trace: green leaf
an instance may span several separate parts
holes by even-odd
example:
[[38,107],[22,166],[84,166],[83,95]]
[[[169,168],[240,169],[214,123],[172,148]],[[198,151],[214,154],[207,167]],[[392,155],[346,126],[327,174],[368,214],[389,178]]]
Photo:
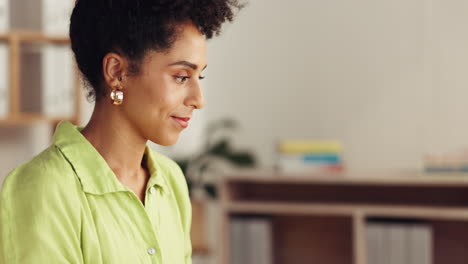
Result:
[[206,137],[205,148],[208,149],[211,144],[213,140],[213,135],[219,130],[224,130],[222,129],[228,130],[232,130],[237,129],[239,123],[232,118],[223,118],[225,119],[221,119],[214,121],[210,122],[207,126],[206,131]]
[[[231,145],[231,140],[229,135],[219,136],[215,133],[219,130],[231,130],[235,129],[239,126],[237,121],[232,118],[224,118],[210,122],[206,128],[206,139],[203,150],[191,159],[180,160],[176,161],[186,176],[188,186],[191,194],[193,188],[198,188],[198,186],[202,186],[204,190],[211,198],[216,199],[218,195],[217,192],[217,187],[215,184],[203,183],[203,175],[212,169],[217,159],[210,159],[210,156],[225,160],[239,167],[248,167],[257,165],[254,155],[246,151],[235,151]],[[189,165],[199,169],[194,175],[198,175],[197,179],[189,179],[186,173]]]
[[227,156],[226,158],[231,162],[238,166],[254,166],[256,163],[256,161],[253,155],[252,155],[248,152],[236,152],[238,153],[233,153]]
[[228,139],[224,138],[223,138],[212,147],[208,150],[208,153],[212,154],[210,155],[221,156],[227,156],[227,155],[230,151],[230,144]]
[[216,185],[211,183],[206,183],[203,185],[204,189],[209,196],[210,197],[213,199],[217,199],[218,196],[217,189]]

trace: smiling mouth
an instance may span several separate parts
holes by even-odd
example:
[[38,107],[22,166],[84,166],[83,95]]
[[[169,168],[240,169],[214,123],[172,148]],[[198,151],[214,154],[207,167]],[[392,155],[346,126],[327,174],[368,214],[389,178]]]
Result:
[[184,118],[176,117],[172,116],[171,118],[183,128],[187,128],[188,126],[188,121],[191,119],[189,118]]

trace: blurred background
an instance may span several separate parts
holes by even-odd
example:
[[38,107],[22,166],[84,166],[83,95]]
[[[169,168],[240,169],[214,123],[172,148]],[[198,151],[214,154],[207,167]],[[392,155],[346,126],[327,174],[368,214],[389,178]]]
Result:
[[[205,108],[195,113],[189,127],[182,134],[178,143],[170,147],[163,147],[150,143],[153,148],[173,158],[185,169],[194,199],[200,202],[197,214],[197,245],[194,251],[194,264],[210,264],[223,263],[223,245],[231,251],[231,263],[314,263],[301,251],[305,258],[281,262],[291,252],[279,256],[268,254],[278,248],[269,238],[272,226],[261,225],[258,229],[266,246],[256,250],[272,256],[249,261],[239,246],[248,242],[238,234],[246,230],[239,219],[251,217],[252,212],[240,217],[227,213],[220,196],[220,188],[224,179],[249,168],[248,177],[294,179],[299,178],[316,190],[313,179],[333,178],[333,183],[342,186],[340,175],[361,177],[363,171],[372,186],[380,186],[386,193],[384,177],[421,176],[435,172],[455,172],[462,184],[468,161],[468,73],[468,2],[460,0],[401,0],[309,1],[251,0],[238,15],[234,23],[225,25],[222,35],[208,42],[208,67],[205,72],[204,89],[207,104]],[[58,120],[68,119],[85,126],[94,106],[87,102],[83,92],[79,97],[60,94],[58,101],[68,100],[67,105],[45,110],[45,96],[59,89],[46,84],[58,73],[48,65],[63,65],[68,52],[56,50],[68,45],[64,29],[50,28],[48,18],[66,21],[70,9],[42,1],[10,0],[0,0],[0,19],[5,18],[0,50],[0,75],[5,81],[0,88],[0,118],[0,183],[9,171],[39,153],[51,143],[51,136]],[[354,212],[348,220],[331,219],[331,228],[349,225],[345,236],[350,242],[323,256],[321,263],[383,263],[378,259],[391,259],[390,255],[371,256],[368,250],[360,248],[360,236],[368,242],[372,233],[356,234]],[[422,236],[435,237],[423,239],[420,260],[384,263],[462,263],[460,259],[447,262],[437,252],[436,234],[426,230]],[[466,199],[461,195],[456,199],[450,196],[450,187],[457,185],[444,183],[439,191],[428,192],[418,180],[411,185],[420,187],[420,197],[449,196],[441,205],[461,206]],[[73,73],[60,73],[61,83],[67,83],[67,92],[75,95]],[[421,205],[421,201],[414,198],[392,200],[386,197],[385,203]],[[427,220],[435,215],[425,217],[411,215],[398,218],[425,220],[412,225],[427,227]],[[349,196],[339,196],[335,201],[353,200],[354,191],[349,191]],[[450,233],[466,232],[467,226],[458,219],[461,228]],[[326,258],[334,254],[343,255],[341,259]],[[404,249],[395,249],[394,254],[404,255]],[[329,221],[322,219],[312,225],[317,226]],[[373,223],[394,222],[387,219],[381,219]],[[300,195],[296,200],[302,202],[309,199]],[[34,19],[37,10],[44,14]],[[232,215],[231,225],[224,221]],[[409,235],[396,232],[393,237]],[[315,215],[321,215],[320,210],[314,209]],[[29,33],[17,33],[26,28]],[[365,199],[372,200],[370,193]]]

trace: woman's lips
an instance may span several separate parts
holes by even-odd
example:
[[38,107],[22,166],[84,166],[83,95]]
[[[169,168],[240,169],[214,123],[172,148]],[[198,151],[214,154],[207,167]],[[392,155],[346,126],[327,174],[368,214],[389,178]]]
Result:
[[188,122],[190,119],[191,118],[186,118],[176,117],[172,116],[171,118],[177,122],[182,128],[187,128],[188,126]]

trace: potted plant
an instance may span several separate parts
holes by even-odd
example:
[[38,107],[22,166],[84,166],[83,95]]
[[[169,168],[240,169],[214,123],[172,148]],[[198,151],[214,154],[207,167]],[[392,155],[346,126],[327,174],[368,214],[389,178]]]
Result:
[[246,151],[237,151],[233,149],[231,142],[231,138],[221,133],[235,130],[238,126],[237,122],[230,118],[226,118],[209,123],[206,129],[206,139],[200,152],[188,159],[180,159],[176,161],[181,168],[186,177],[192,202],[192,229],[191,237],[194,253],[207,254],[208,250],[206,245],[204,228],[205,218],[205,208],[204,197],[209,197],[212,199],[217,199],[218,195],[216,184],[207,181],[205,177],[208,172],[212,173],[221,172],[215,165],[221,162],[227,162],[233,165],[243,167],[253,167],[256,163],[254,156],[250,153]]
[[206,129],[206,138],[201,151],[195,155],[188,159],[175,160],[181,168],[186,177],[190,193],[192,198],[197,198],[195,192],[202,192],[207,196],[213,199],[217,199],[218,195],[216,184],[207,182],[205,178],[207,172],[213,173],[220,172],[216,165],[221,162],[226,162],[237,167],[252,167],[256,165],[256,161],[254,155],[247,151],[238,151],[233,149],[230,136],[220,133],[237,130],[238,126],[236,121],[230,118],[225,118],[209,123]]

